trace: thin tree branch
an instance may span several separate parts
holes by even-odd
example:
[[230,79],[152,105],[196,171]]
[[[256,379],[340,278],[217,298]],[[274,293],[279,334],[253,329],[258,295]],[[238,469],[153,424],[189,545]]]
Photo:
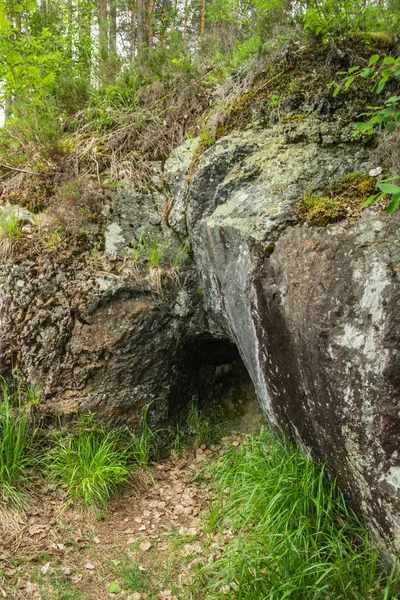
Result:
[[24,169],[13,167],[4,163],[0,163],[0,167],[6,168],[10,170],[24,173],[32,175],[35,175],[36,173]]

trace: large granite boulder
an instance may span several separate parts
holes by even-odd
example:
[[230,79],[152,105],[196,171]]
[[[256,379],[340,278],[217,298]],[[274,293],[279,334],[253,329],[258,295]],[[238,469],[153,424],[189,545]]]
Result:
[[322,194],[349,173],[368,170],[368,154],[364,148],[340,137],[342,132],[330,130],[326,123],[310,122],[300,137],[288,137],[283,127],[233,134],[222,139],[202,155],[190,186],[187,221],[210,323],[215,331],[224,331],[237,346],[254,384],[263,410],[272,425],[312,448],[316,457],[327,463],[353,504],[365,517],[371,529],[390,556],[400,550],[400,459],[398,446],[400,431],[400,291],[399,278],[400,252],[399,215],[387,216],[381,212],[366,210],[361,217],[313,228],[300,222],[295,209],[304,193]]

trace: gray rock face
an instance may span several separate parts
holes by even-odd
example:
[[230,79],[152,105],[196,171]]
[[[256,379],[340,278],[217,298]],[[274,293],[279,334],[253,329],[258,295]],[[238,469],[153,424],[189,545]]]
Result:
[[321,193],[347,173],[365,169],[368,156],[362,148],[351,144],[302,141],[285,138],[278,129],[234,134],[220,140],[202,156],[191,184],[187,220],[210,322],[215,331],[224,331],[237,346],[254,384],[264,412],[272,425],[311,447],[320,460],[327,462],[356,508],[364,515],[371,529],[389,555],[400,551],[400,462],[398,443],[400,431],[400,317],[398,309],[400,298],[399,266],[400,258],[399,215],[389,217],[367,210],[361,219],[334,224],[321,228],[297,224],[293,209],[303,192]]
[[164,295],[160,297],[147,279],[139,281],[126,270],[117,275],[111,272],[102,273],[77,261],[69,266],[51,263],[39,268],[30,264],[12,265],[2,269],[0,318],[2,327],[1,345],[2,373],[7,374],[13,364],[18,366],[24,379],[42,388],[42,409],[47,413],[65,415],[90,410],[95,411],[103,421],[115,424],[135,424],[142,405],[157,398],[157,411],[160,422],[165,417],[170,393],[180,376],[181,346],[204,331],[195,282],[189,272],[184,276],[185,292],[173,283],[166,283]]
[[[0,373],[7,378],[16,366],[23,380],[36,385],[41,391],[41,411],[48,415],[59,415],[65,422],[82,412],[93,411],[103,422],[118,426],[135,426],[139,424],[143,406],[152,402],[151,419],[154,427],[165,426],[170,416],[195,397],[202,401],[220,396],[234,404],[245,395],[251,396],[251,382],[234,345],[224,335],[214,339],[208,331],[193,260],[186,255],[178,271],[171,269],[173,259],[181,244],[176,234],[166,225],[164,215],[169,196],[160,192],[145,195],[122,187],[113,197],[105,216],[105,252],[80,254],[76,252],[67,257],[56,253],[43,259],[22,260],[18,265],[10,259],[0,264]],[[130,253],[143,232],[147,244],[146,253],[155,239],[164,251],[158,267],[152,268],[144,255],[142,263],[135,262]]]

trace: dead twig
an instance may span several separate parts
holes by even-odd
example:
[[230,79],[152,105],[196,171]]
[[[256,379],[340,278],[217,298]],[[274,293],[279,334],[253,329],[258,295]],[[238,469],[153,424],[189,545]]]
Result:
[[34,175],[36,174],[32,171],[15,167],[13,167],[9,165],[4,163],[0,163],[0,167],[6,168],[10,170],[28,174],[30,175]]

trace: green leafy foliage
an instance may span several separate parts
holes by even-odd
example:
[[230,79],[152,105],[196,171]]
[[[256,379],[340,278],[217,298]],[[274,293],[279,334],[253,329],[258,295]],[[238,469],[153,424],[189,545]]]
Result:
[[[338,72],[343,77],[339,85],[335,83],[334,97],[343,89],[348,90],[357,77],[371,80],[377,95],[381,94],[390,82],[400,90],[400,56],[395,57],[389,56],[382,57],[376,54],[371,56],[367,67],[353,66],[345,72]],[[390,134],[396,131],[400,123],[400,95],[395,94],[384,100],[383,104],[376,106],[369,106],[369,111],[358,116],[369,118],[365,121],[355,123],[356,132],[371,135],[376,130],[380,133],[383,128]],[[398,209],[400,202],[400,186],[386,183],[393,179],[398,179],[398,175],[393,178],[382,180],[377,186],[381,193],[371,195],[362,206],[366,207],[379,201],[389,194],[390,201],[386,211],[389,215]]]
[[309,456],[302,455],[297,447],[285,440],[276,438],[266,429],[257,436],[248,437],[240,447],[227,450],[212,470],[210,476],[214,483],[215,500],[210,512],[211,524],[215,533],[228,527],[236,532],[232,541],[213,564],[203,569],[209,600],[252,600],[260,598],[319,600],[327,598],[338,600],[396,599],[399,576],[392,572],[388,578],[381,572],[378,552],[372,547],[366,531],[356,515],[349,507],[334,481],[328,479],[324,466],[317,466]]
[[[381,94],[385,88],[388,82],[392,81],[397,84],[400,91],[400,55],[396,58],[388,56],[382,58],[378,55],[372,55],[369,60],[369,66],[363,68],[356,66],[352,67],[345,72],[339,72],[338,75],[343,75],[340,84],[336,84],[333,96],[336,96],[342,88],[346,91],[353,83],[358,76],[364,79],[370,79],[377,94]],[[369,117],[368,121],[356,123],[356,127],[359,132],[371,134],[376,128],[380,131],[384,126],[389,133],[394,132],[400,122],[400,95],[393,95],[383,101],[382,105],[369,107],[369,111],[360,115]]]
[[397,176],[390,178],[381,180],[381,182],[377,184],[377,188],[381,191],[377,193],[370,195],[363,205],[363,209],[371,204],[375,204],[383,199],[388,195],[390,197],[390,201],[386,209],[387,214],[391,214],[396,211],[399,207],[400,203],[400,186],[392,183],[387,183],[390,181],[397,180],[400,178]]
[[399,20],[398,16],[393,13],[378,0],[362,3],[356,0],[312,0],[308,2],[300,2],[304,12],[299,18],[303,21],[305,29],[312,32],[316,36],[321,37],[324,43],[349,34],[364,34],[369,31],[386,30],[391,27],[395,27]]
[[117,582],[111,582],[108,587],[108,592],[111,594],[116,594],[120,593],[122,589],[120,584]]

